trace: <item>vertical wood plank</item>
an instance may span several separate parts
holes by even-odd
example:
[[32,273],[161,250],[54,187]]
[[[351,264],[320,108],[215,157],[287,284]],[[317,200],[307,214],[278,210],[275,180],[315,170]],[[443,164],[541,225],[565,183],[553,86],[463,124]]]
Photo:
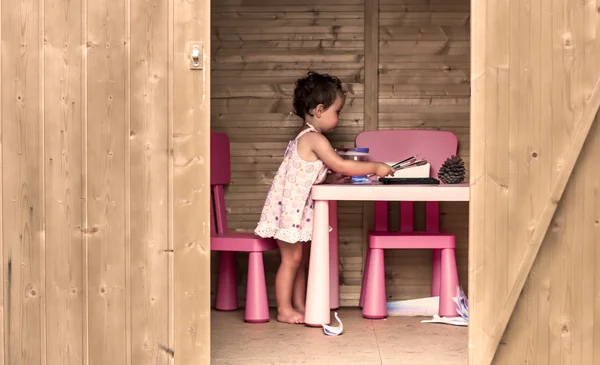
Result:
[[40,130],[38,136],[40,155],[41,180],[39,184],[41,195],[41,207],[40,258],[40,324],[40,364],[46,365],[47,357],[47,320],[46,263],[46,195],[45,187],[46,181],[44,165],[45,165],[45,88],[45,26],[45,0],[39,0],[38,19],[38,36],[36,40],[39,51],[38,59],[40,91],[38,91],[39,119]]
[[[596,54],[596,60],[600,53],[600,13],[597,12],[594,18],[595,18],[595,34]],[[596,7],[597,10],[600,6],[600,4],[599,0],[595,0],[595,5],[592,1],[592,6]],[[600,63],[595,63],[596,67],[595,69],[598,75],[599,73],[600,75]]]
[[82,256],[83,276],[82,280],[83,292],[83,329],[82,333],[83,349],[82,348],[83,365],[89,365],[90,361],[89,356],[89,301],[90,297],[89,286],[89,240],[90,236],[88,228],[89,226],[89,216],[88,211],[89,193],[88,184],[89,180],[88,171],[88,88],[88,22],[87,18],[88,4],[88,0],[81,0],[81,15],[82,23],[81,27],[82,41],[82,66],[81,83],[82,92],[81,96],[82,102],[82,140],[81,144],[83,153],[82,160],[83,177],[82,178],[82,200],[83,204],[82,211],[82,216],[83,251]]
[[593,364],[597,358],[600,348],[594,346],[594,336],[595,328],[599,326],[598,319],[594,312],[595,299],[598,295],[595,289],[595,277],[594,272],[597,265],[595,259],[596,243],[600,241],[595,233],[599,225],[594,213],[598,206],[596,199],[587,199],[588,196],[598,195],[596,191],[600,179],[600,175],[594,167],[600,165],[600,144],[600,131],[599,118],[597,118],[590,132],[583,155],[584,159],[580,164],[579,169],[584,170],[581,182],[582,197],[580,201],[586,201],[579,211],[581,242],[579,253],[579,272],[581,276],[577,278],[581,297],[576,303],[579,307],[578,318],[580,326],[581,351],[580,364]]
[[113,1],[89,1],[87,5],[88,46],[88,113],[87,117],[88,139],[88,192],[88,249],[89,331],[89,363],[93,365],[108,364],[123,364],[127,363],[126,312],[126,188],[125,184],[127,139],[129,132],[126,128],[126,79],[127,75],[126,4],[125,0]]
[[[539,158],[535,159],[539,169],[539,177],[537,190],[537,201],[550,194],[552,183],[552,176],[555,165],[555,161],[552,155],[553,148],[552,143],[552,102],[554,83],[553,65],[555,61],[553,57],[553,23],[552,2],[539,1],[536,10],[540,12],[540,55],[538,60],[540,69],[539,76],[539,88],[540,98],[539,111],[540,115],[535,132],[539,139]],[[550,335],[549,328],[551,277],[551,262],[552,252],[556,250],[556,245],[552,246],[549,240],[549,245],[538,257],[536,271],[537,287],[538,291],[537,296],[532,299],[538,320],[537,327],[531,330],[532,335],[537,337],[536,357],[533,361],[542,364],[548,364],[550,356]],[[549,234],[555,230],[554,225]]]
[[486,37],[487,25],[486,21],[487,7],[487,1],[471,0],[471,26],[470,30],[471,48],[471,72],[470,133],[471,168],[470,175],[469,227],[469,242],[479,242],[470,246],[469,255],[469,314],[469,319],[472,324],[469,330],[469,364],[479,364],[483,356],[486,340],[483,328],[486,322],[487,308],[484,299],[486,289],[485,276],[493,274],[486,268],[485,253],[485,243],[481,241],[485,233],[485,197],[487,192],[486,167],[486,153],[485,144],[486,128],[485,118],[486,108],[486,60],[487,48]]
[[[595,293],[600,293],[600,265],[596,264],[600,261],[600,249],[595,245],[594,253],[589,255],[594,263],[594,269],[592,270],[593,278],[594,295],[593,308],[594,324],[592,341],[594,350],[594,359],[598,359],[600,356],[598,353],[598,349],[600,349],[600,325],[597,323],[600,322],[600,296]],[[597,193],[598,186],[600,185],[600,178],[597,177],[593,185],[595,193],[593,210],[594,230],[592,238],[594,243],[600,242],[600,194]],[[596,133],[595,146],[596,156],[600,156],[600,112],[597,113],[595,123],[598,130]],[[600,70],[600,65],[597,69]],[[600,26],[600,21],[598,23]]]
[[[563,111],[565,107],[563,72],[565,58],[563,55],[565,46],[564,31],[564,0],[552,0],[552,22],[553,52],[552,77],[553,83],[551,108],[552,112],[551,127],[552,145],[558,147],[551,150],[552,160],[557,162],[557,166],[553,169],[551,178],[553,183],[558,177],[563,152],[558,148],[565,143],[565,133],[563,127]],[[555,225],[557,232],[556,253],[551,256],[550,270],[551,270],[550,281],[551,279],[549,314],[549,356],[550,364],[561,364],[561,305],[564,300],[563,281],[563,246],[559,244],[563,234],[564,219],[555,219]]]
[[41,304],[44,288],[41,278],[41,271],[43,256],[43,132],[40,101],[40,10],[38,1],[3,1],[1,18],[2,36],[2,106],[3,174],[2,178],[3,212],[3,253],[5,320],[4,326],[5,338],[5,362],[9,364],[41,364],[42,354],[41,332],[43,316]]
[[[124,53],[124,69],[125,78],[124,82],[125,92],[125,121],[121,136],[124,140],[124,194],[125,220],[124,224],[125,236],[125,314],[125,318],[126,358],[125,360],[127,365],[132,365],[132,342],[133,338],[132,327],[132,296],[133,288],[131,274],[132,261],[131,223],[132,218],[131,205],[131,190],[132,186],[131,173],[131,141],[130,137],[131,125],[131,70],[132,66],[131,57],[131,4],[132,0],[125,0],[125,36],[123,42],[125,48]],[[137,220],[139,217],[132,217]]]
[[[364,130],[378,130],[379,93],[379,0],[365,0],[364,3],[364,73]],[[363,215],[362,234],[363,238],[362,255],[362,262],[365,263],[368,244],[368,232],[373,229],[374,207],[372,202],[363,202]]]
[[365,17],[364,21],[365,33],[365,40],[364,45],[365,49],[364,56],[365,69],[364,114],[364,130],[377,130],[378,124],[378,106],[379,64],[379,0],[370,0],[364,2],[365,10]]
[[[7,315],[6,311],[7,307],[5,301],[5,273],[6,265],[4,259],[4,229],[3,220],[4,204],[3,206],[4,196],[3,180],[4,162],[3,158],[4,154],[3,133],[4,116],[3,111],[4,98],[3,100],[3,70],[2,65],[4,57],[3,48],[1,44],[3,40],[3,30],[2,23],[0,22],[0,282],[2,286],[2,290],[0,290],[0,365],[5,365],[5,358],[7,346],[5,332],[7,332],[6,321]],[[4,19],[2,11],[3,10],[2,1],[0,0],[0,20]]]
[[[486,313],[495,313],[497,302],[494,297],[501,294],[505,290],[498,282],[503,280],[502,269],[506,262],[506,257],[502,256],[502,251],[498,246],[506,245],[506,240],[502,233],[502,228],[498,226],[502,218],[500,214],[496,215],[495,212],[501,208],[508,182],[505,177],[498,175],[499,151],[503,142],[502,138],[496,138],[503,121],[499,121],[498,88],[493,86],[498,84],[498,33],[504,30],[498,27],[498,7],[488,3],[483,19],[486,23],[485,43],[490,46],[486,48],[485,67],[486,76],[485,80],[486,96],[485,100],[486,106],[484,117],[488,132],[485,136],[486,151],[485,156],[485,165],[487,174],[486,181],[486,196],[488,200],[485,205],[485,239],[497,239],[500,245],[484,245],[486,271],[485,280],[485,287],[495,287],[497,290],[488,290],[484,292],[483,302]],[[483,319],[484,332],[489,333],[493,326],[493,318],[487,315]]]
[[[585,201],[584,183],[587,173],[581,170],[589,159],[587,155],[588,151],[586,142],[569,181],[574,195],[572,205],[566,213],[569,220],[571,230],[564,243],[568,251],[565,257],[565,263],[569,269],[569,275],[566,279],[567,292],[570,296],[570,300],[565,303],[565,312],[562,320],[567,320],[566,332],[563,331],[564,338],[570,339],[569,347],[565,347],[563,353],[564,364],[582,364],[582,339],[583,324],[580,319],[583,295],[582,288],[582,254],[584,221],[582,216],[587,202],[582,204],[577,202]],[[583,87],[582,78],[585,67],[584,10],[582,1],[571,1],[572,37],[573,44],[572,53],[572,68],[569,75],[570,85],[570,109],[574,112],[570,126],[573,131],[573,135],[583,121],[581,117],[583,112],[585,101],[584,96],[586,91]],[[589,140],[593,139],[592,133],[594,129],[590,129]]]
[[[167,218],[168,230],[167,242],[169,251],[168,260],[168,295],[169,299],[168,306],[168,348],[172,350],[175,346],[175,286],[174,263],[174,193],[173,189],[174,175],[173,145],[174,105],[174,40],[174,4],[175,0],[168,0],[167,18],[167,40],[168,44],[167,49],[167,92],[168,104],[167,127],[167,161],[168,165],[167,184],[167,208],[168,214]],[[171,357],[171,363],[173,363],[173,357]]]
[[[501,270],[508,264],[509,244],[510,240],[509,236],[510,204],[508,197],[508,190],[510,186],[510,158],[506,158],[510,153],[510,143],[508,137],[513,131],[511,123],[505,122],[509,120],[511,95],[509,86],[511,81],[510,50],[512,31],[511,26],[504,27],[500,24],[509,24],[510,14],[510,0],[497,1],[497,7],[488,7],[488,34],[492,43],[496,43],[495,61],[496,69],[496,79],[498,83],[496,109],[489,105],[486,110],[488,115],[496,113],[495,125],[489,127],[496,133],[490,133],[499,137],[499,141],[491,145],[495,145],[494,158],[489,160],[495,170],[496,182],[494,189],[497,195],[496,202],[496,224],[497,244],[493,245],[495,272],[491,281],[500,293],[506,293],[508,289],[508,276]],[[490,33],[495,34],[495,40],[491,37]],[[495,25],[490,21],[495,17]],[[487,63],[491,62],[488,56]],[[492,78],[491,77],[487,79],[488,83]]]
[[81,17],[82,1],[45,0],[45,52],[44,95],[45,131],[44,135],[45,155],[44,165],[45,186],[46,242],[46,270],[47,364],[79,365],[83,363],[83,339],[82,335],[84,318],[83,297],[84,293],[83,251],[83,180],[82,159],[84,155],[82,147],[83,130],[82,119],[82,22]]
[[168,3],[161,0],[131,2],[131,128],[129,132],[131,155],[131,271],[132,339],[132,364],[168,364],[170,355],[159,346],[168,346],[168,312],[169,308],[168,275],[168,169],[167,153],[168,149],[168,73],[167,68],[168,38]]
[[[524,13],[529,15],[529,22],[526,29],[526,33],[520,35],[528,38],[528,42],[521,41],[522,46],[527,47],[529,51],[529,56],[523,65],[528,71],[527,85],[523,89],[529,96],[529,110],[525,117],[528,121],[520,123],[528,126],[526,136],[528,141],[522,155],[527,167],[527,192],[523,187],[519,187],[522,193],[527,193],[525,200],[530,202],[530,208],[525,210],[527,214],[524,221],[529,227],[522,230],[526,237],[522,242],[530,242],[533,232],[530,228],[542,213],[544,200],[550,194],[550,189],[544,189],[550,182],[544,179],[543,166],[548,166],[550,161],[542,148],[542,137],[549,137],[548,128],[544,128],[541,119],[542,76],[547,77],[552,74],[542,75],[541,59],[542,53],[541,20],[541,0],[532,0],[524,7]],[[537,355],[540,349],[537,329],[539,325],[539,312],[536,298],[540,295],[539,273],[546,271],[546,268],[533,265],[528,281],[527,292],[523,297],[525,318],[522,323],[527,325],[527,330],[519,331],[524,338],[522,342],[524,349],[522,358],[528,363],[532,363],[537,360]],[[511,276],[510,284],[514,283]]]
[[[208,208],[209,204],[210,188],[210,98],[210,41],[211,7],[210,0],[201,0],[193,2],[176,0],[174,4],[174,16],[173,89],[174,93],[173,104],[173,129],[174,179],[173,183],[174,203],[174,224],[175,338],[175,361],[177,365],[206,364],[210,363],[210,252]],[[190,42],[203,42],[202,64],[202,70],[190,71]]]

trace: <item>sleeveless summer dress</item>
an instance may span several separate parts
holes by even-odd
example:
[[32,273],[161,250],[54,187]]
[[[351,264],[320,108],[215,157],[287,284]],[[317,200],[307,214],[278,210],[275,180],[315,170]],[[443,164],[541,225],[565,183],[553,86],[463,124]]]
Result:
[[264,238],[272,237],[288,243],[305,242],[312,240],[313,222],[313,203],[310,193],[312,186],[321,182],[325,179],[327,172],[327,166],[320,160],[312,162],[303,160],[298,153],[297,147],[298,139],[305,134],[311,132],[319,133],[310,124],[308,129],[301,131],[294,140],[290,141],[285,152],[283,161],[274,178],[263,207],[259,222],[254,234]]

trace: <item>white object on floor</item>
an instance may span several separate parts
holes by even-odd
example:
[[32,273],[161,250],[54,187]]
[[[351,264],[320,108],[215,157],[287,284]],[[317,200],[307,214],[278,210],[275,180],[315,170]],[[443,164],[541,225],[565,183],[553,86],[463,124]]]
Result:
[[407,300],[388,302],[386,303],[386,307],[388,316],[432,316],[438,313],[439,309],[439,295],[434,297],[431,297]]
[[440,317],[436,314],[433,315],[433,319],[427,320],[422,321],[422,323],[440,323],[461,326],[468,326],[468,301],[465,295],[463,290],[458,285],[456,288],[456,296],[452,298],[456,305],[456,310],[459,315],[458,317]]
[[[420,178],[425,178],[430,177],[431,166],[429,162],[421,166],[409,167],[405,169],[400,169],[395,171],[393,177],[397,177]],[[385,163],[391,166],[397,162],[387,162]]]
[[323,329],[325,334],[331,336],[335,336],[340,335],[343,331],[343,325],[341,321],[338,316],[338,312],[334,312],[334,316],[335,318],[339,324],[340,325],[336,327],[324,324],[322,324]]
[[457,312],[462,318],[468,322],[468,301],[463,290],[458,285],[456,288],[456,297],[452,297],[452,299],[455,303]]
[[423,323],[437,323],[453,325],[460,326],[468,326],[468,321],[461,317],[439,317],[436,313],[431,320],[424,320],[420,322]]

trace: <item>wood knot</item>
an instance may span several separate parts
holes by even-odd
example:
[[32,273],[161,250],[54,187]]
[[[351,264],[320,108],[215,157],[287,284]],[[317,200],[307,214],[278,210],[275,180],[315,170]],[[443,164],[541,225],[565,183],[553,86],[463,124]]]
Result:
[[166,353],[169,357],[173,358],[174,356],[174,350],[168,347],[161,344],[158,345],[159,349],[160,349]]
[[81,231],[84,234],[92,234],[98,232],[98,227],[93,227],[91,228],[82,228]]
[[563,38],[563,43],[565,48],[571,48],[572,46],[572,37],[571,33],[568,33],[564,34],[562,38]]
[[538,157],[538,153],[537,152],[533,152],[532,155],[533,158],[537,158]]
[[569,331],[569,329],[567,325],[565,324],[566,325],[562,325],[561,328],[561,333],[563,334],[567,334]]

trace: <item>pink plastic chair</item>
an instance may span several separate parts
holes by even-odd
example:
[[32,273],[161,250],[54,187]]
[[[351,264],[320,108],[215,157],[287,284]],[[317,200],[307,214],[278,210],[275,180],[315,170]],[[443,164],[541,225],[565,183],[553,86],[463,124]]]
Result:
[[215,309],[225,311],[229,311],[238,309],[236,274],[234,252],[249,252],[248,273],[245,314],[245,321],[255,323],[268,322],[270,318],[268,304],[262,252],[268,250],[277,249],[277,242],[273,239],[264,239],[251,233],[238,233],[228,232],[223,185],[230,183],[230,144],[228,135],[211,131],[211,250],[220,252],[220,259]]
[[[415,232],[413,222],[414,202],[400,202],[400,232],[388,232],[388,202],[380,201],[374,203],[374,232],[369,232],[369,246],[367,252],[361,292],[360,303],[365,318],[378,319],[387,317],[384,257],[384,249],[433,249],[433,266],[431,296],[440,296],[439,315],[450,317],[458,316],[452,298],[458,284],[458,277],[455,256],[455,235],[439,233],[439,202],[426,202],[426,232]],[[452,132],[429,130],[381,130],[361,132],[356,139],[356,147],[369,147],[369,156],[372,161],[395,162],[419,153],[431,164],[431,176],[437,178],[437,172],[445,160],[452,155],[457,153],[458,143],[457,137]]]

